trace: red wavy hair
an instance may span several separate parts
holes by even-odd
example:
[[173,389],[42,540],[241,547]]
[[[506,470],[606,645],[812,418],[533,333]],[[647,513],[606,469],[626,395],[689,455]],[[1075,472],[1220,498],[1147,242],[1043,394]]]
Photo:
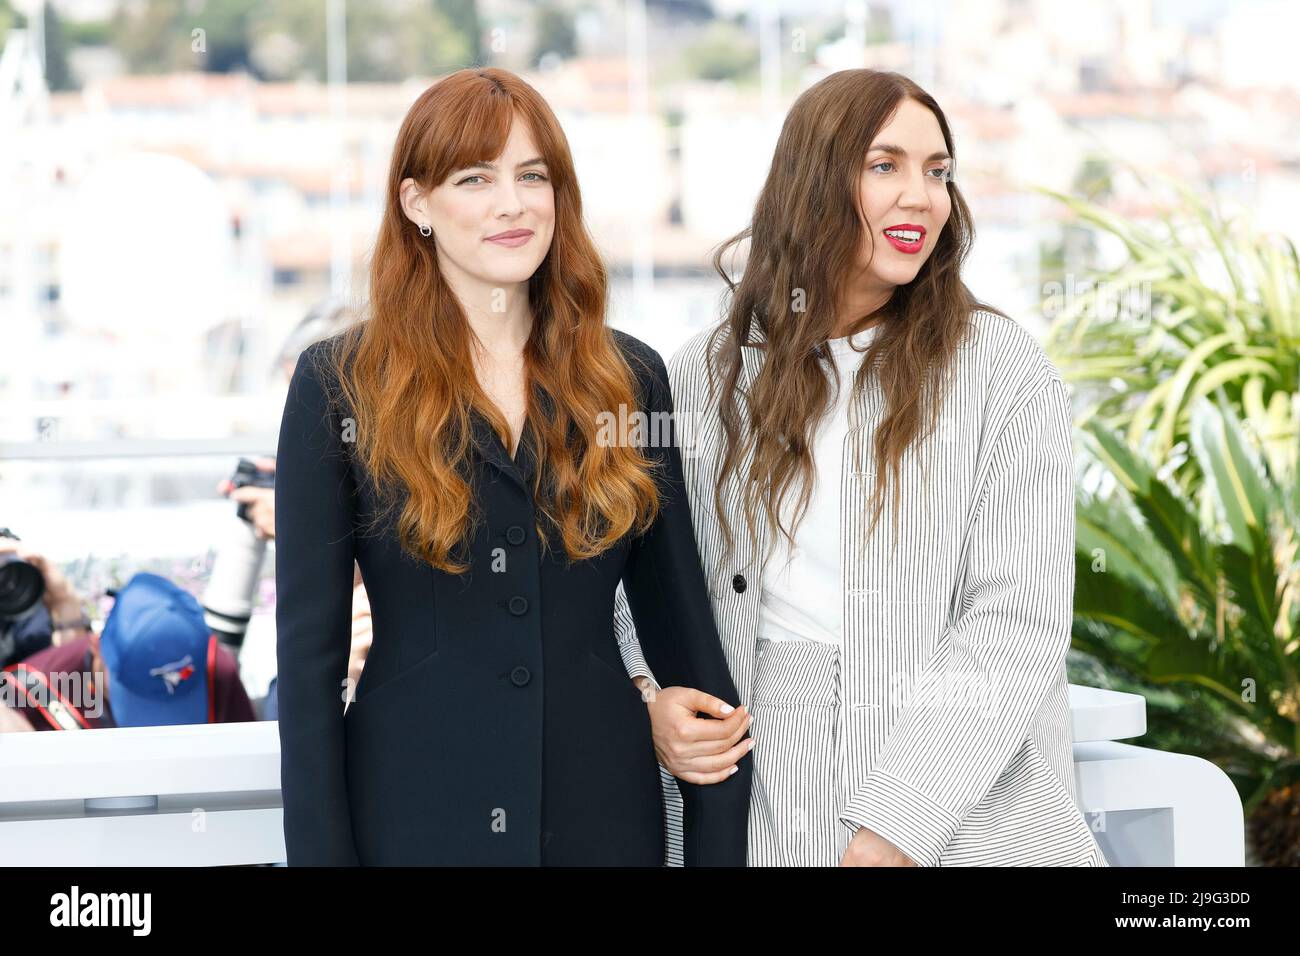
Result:
[[649,461],[631,442],[596,442],[598,414],[638,408],[634,375],[606,323],[607,273],[584,224],[581,199],[568,143],[553,113],[535,89],[509,71],[473,67],[449,74],[417,98],[402,122],[391,159],[384,212],[371,260],[368,313],[357,326],[332,340],[329,357],[344,399],[356,423],[356,453],[385,502],[377,521],[401,505],[396,525],[403,550],[447,572],[463,573],[469,564],[455,553],[482,516],[470,483],[471,409],[481,413],[509,448],[508,422],[480,387],[473,370],[468,322],[462,306],[440,270],[434,249],[406,216],[400,203],[400,184],[409,176],[425,191],[437,186],[455,171],[500,156],[515,120],[526,122],[547,166],[555,194],[555,226],[549,252],[527,285],[534,322],[524,350],[528,418],[536,440],[537,463],[533,494],[542,547],[549,547],[546,525],[555,528],[570,559],[588,559],[614,546],[627,533],[647,530],[658,511],[658,496]]

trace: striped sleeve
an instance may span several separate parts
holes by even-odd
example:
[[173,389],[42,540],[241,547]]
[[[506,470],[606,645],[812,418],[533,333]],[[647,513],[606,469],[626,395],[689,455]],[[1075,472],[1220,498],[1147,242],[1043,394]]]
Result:
[[615,611],[614,624],[618,647],[626,670],[630,678],[644,676],[652,683],[655,692],[662,690],[647,663],[636,633],[635,623],[628,604],[623,584],[620,580],[615,593]]
[[[735,705],[740,703],[712,612],[707,583],[700,564],[680,452],[671,429],[667,442],[651,446],[649,456],[662,466],[661,507],[652,527],[632,541],[622,577],[628,604],[642,648],[657,674],[673,686],[689,686]],[[712,785],[678,783],[683,802],[684,863],[688,866],[744,866],[746,861],[746,830],[751,783],[751,762],[742,756],[733,775]],[[651,414],[666,414],[671,423],[674,409],[667,369],[658,354],[653,352],[652,396],[646,407]]]
[[[675,407],[674,416],[674,429],[680,440],[690,442],[695,441],[691,406],[695,400],[691,387],[697,383],[683,380],[689,376],[682,367],[692,361],[702,361],[700,351],[707,340],[705,335],[697,333],[676,352],[666,366]],[[615,631],[621,656],[630,678],[648,677],[656,691],[663,690],[645,659],[623,584],[619,583],[615,596]],[[694,461],[690,459],[691,448],[683,456],[684,477],[689,486],[694,486]]]
[[1070,643],[1074,577],[1074,497],[1069,397],[1058,372],[1049,368],[1047,382],[1036,386],[997,437],[979,507],[971,526],[959,616],[940,639],[936,650],[921,672],[895,676],[908,693],[872,769],[839,816],[851,830],[864,826],[891,842],[921,866],[934,866],[969,812],[980,802],[1022,743],[1050,685],[1059,678]]

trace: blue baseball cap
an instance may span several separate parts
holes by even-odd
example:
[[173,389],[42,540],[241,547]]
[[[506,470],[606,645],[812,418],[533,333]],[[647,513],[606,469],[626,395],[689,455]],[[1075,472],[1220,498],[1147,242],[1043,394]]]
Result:
[[108,673],[109,705],[114,723],[119,726],[150,726],[206,723],[208,710],[208,649],[210,633],[201,606],[192,595],[160,576],[142,571],[116,592],[116,598],[100,636],[100,653]]

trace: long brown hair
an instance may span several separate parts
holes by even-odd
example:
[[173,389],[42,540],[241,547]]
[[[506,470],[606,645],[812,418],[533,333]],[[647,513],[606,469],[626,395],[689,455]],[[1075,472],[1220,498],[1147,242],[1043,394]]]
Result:
[[[785,119],[750,225],[717,247],[712,263],[728,286],[728,312],[707,343],[710,372],[721,383],[720,414],[725,446],[714,491],[728,556],[734,541],[721,497],[730,477],[752,455],[742,495],[749,540],[755,537],[754,512],[761,502],[770,534],[777,527],[793,540],[793,531],[780,523],[781,504],[797,483],[801,486],[794,523],[797,528],[810,502],[814,467],[810,444],[830,393],[822,362],[823,346],[834,330],[839,297],[855,267],[866,216],[859,203],[859,181],[872,141],[907,97],[925,106],[936,116],[955,169],[956,151],[947,121],[937,102],[914,82],[898,73],[858,69],[836,72],[803,92]],[[887,471],[892,474],[896,547],[900,462],[910,443],[936,425],[946,371],[969,325],[973,308],[997,311],[979,302],[961,281],[960,270],[975,235],[970,212],[956,184],[948,178],[951,213],[931,253],[912,282],[897,288],[878,316],[882,320],[853,384],[859,390],[874,371],[886,400],[886,414],[873,437],[876,477],[869,503],[871,536],[883,509]],[[736,393],[743,367],[742,348],[750,348],[751,323],[757,323],[766,353],[760,373],[749,386],[747,422],[741,422]],[[751,240],[742,278],[734,283],[722,263],[725,252]],[[872,315],[856,319],[849,334],[862,330]]]
[[657,515],[658,499],[650,462],[629,442],[596,442],[599,413],[637,407],[634,377],[605,321],[608,275],[583,222],[581,199],[568,143],[552,111],[536,91],[513,73],[493,68],[471,68],[452,73],[431,86],[412,104],[398,132],[389,170],[386,203],[370,266],[368,317],[335,340],[329,356],[343,395],[356,420],[356,453],[384,500],[383,515],[402,504],[397,526],[402,549],[445,571],[462,574],[469,565],[452,554],[481,516],[468,469],[473,411],[481,413],[508,448],[510,425],[481,388],[473,371],[468,321],[459,300],[439,269],[434,248],[402,211],[399,186],[409,176],[428,191],[457,170],[498,157],[517,118],[527,124],[546,164],[555,194],[555,226],[549,252],[527,285],[534,323],[523,353],[528,417],[536,439],[537,464],[533,490],[541,546],[548,547],[545,523],[556,526],[567,554],[574,560],[590,558],[612,547],[629,531],[645,531]]

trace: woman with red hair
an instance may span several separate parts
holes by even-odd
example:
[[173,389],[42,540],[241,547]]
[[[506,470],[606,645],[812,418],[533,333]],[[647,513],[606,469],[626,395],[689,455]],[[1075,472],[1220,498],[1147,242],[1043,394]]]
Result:
[[[702,709],[724,718],[738,701],[712,617],[684,490],[680,456],[671,439],[649,443],[609,434],[602,423],[672,416],[666,366],[654,349],[606,325],[606,272],[583,224],[581,200],[566,138],[538,92],[507,71],[475,68],[445,77],[418,97],[401,125],[391,162],[385,210],[371,264],[368,314],[362,323],[304,350],[295,370],[281,425],[276,484],[277,617],[284,829],[289,864],[658,865],[664,862],[663,808],[648,706],[625,669],[614,629],[615,592],[622,583],[646,660],[660,680],[699,689]],[[734,715],[711,730],[726,752],[706,784],[683,784],[686,863],[744,865],[749,785],[745,724]],[[346,676],[354,559],[369,595],[374,641],[354,695]]]

